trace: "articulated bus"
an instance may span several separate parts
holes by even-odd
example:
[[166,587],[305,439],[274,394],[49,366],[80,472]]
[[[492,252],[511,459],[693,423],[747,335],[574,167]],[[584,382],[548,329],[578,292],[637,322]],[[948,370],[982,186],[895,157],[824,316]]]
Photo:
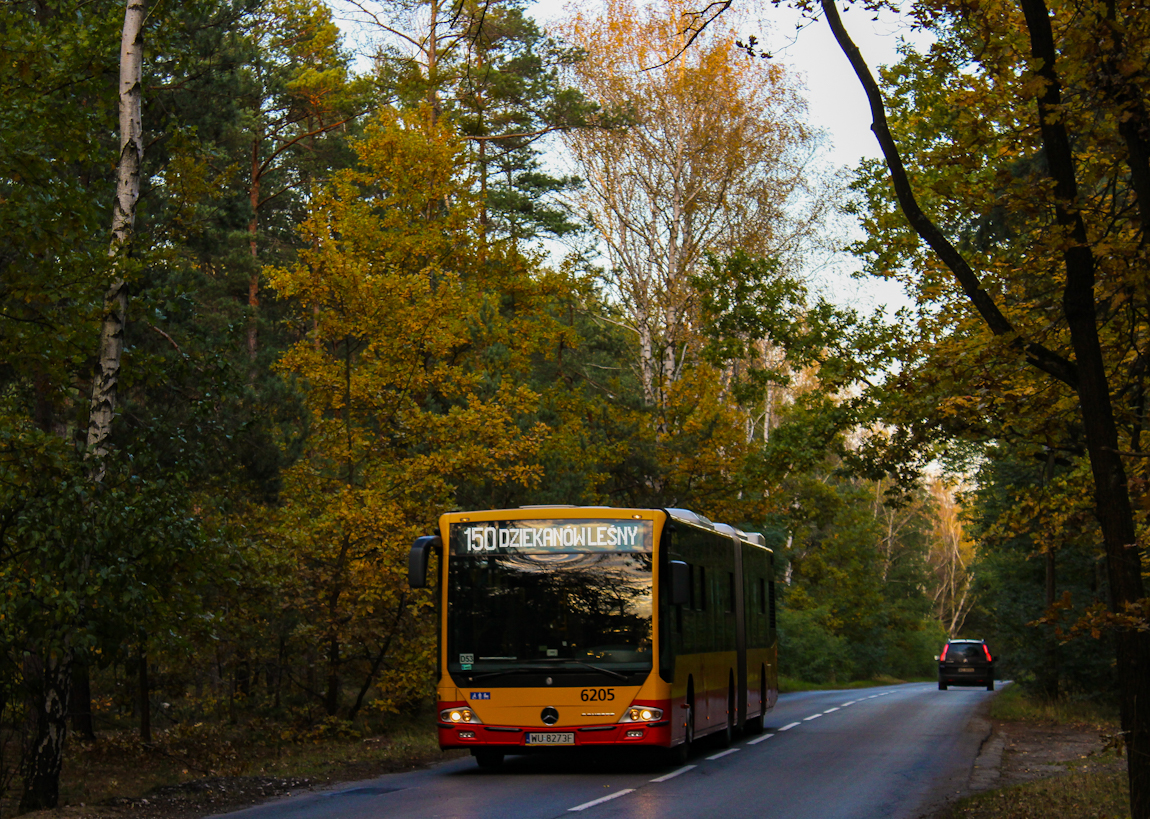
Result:
[[[499,767],[506,755],[563,747],[635,746],[651,748],[672,763],[687,759],[693,741],[711,734],[723,745],[738,731],[761,732],[765,715],[778,697],[773,554],[760,534],[744,532],[682,509],[624,509],[601,507],[542,506],[444,514],[437,535],[417,538],[408,560],[411,587],[435,586],[439,602],[438,736],[441,748],[468,748],[481,767]],[[431,553],[439,553],[437,581],[427,578]]]

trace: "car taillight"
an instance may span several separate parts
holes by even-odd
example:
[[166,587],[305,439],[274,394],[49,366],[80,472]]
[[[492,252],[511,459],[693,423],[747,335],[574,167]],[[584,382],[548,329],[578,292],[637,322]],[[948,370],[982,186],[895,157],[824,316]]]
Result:
[[985,644],[983,646],[987,661],[992,663],[992,658],[988,648]]
[[940,661],[945,660],[946,658],[947,651],[949,647],[949,644],[948,644],[944,646],[942,653],[940,656]]

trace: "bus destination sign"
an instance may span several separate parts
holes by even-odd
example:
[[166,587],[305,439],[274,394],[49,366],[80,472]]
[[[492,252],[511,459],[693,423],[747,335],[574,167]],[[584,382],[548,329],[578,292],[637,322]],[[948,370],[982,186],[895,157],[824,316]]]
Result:
[[451,528],[451,550],[453,554],[503,553],[590,552],[651,552],[653,524],[650,520],[588,519],[574,520],[539,520],[490,521],[453,524]]

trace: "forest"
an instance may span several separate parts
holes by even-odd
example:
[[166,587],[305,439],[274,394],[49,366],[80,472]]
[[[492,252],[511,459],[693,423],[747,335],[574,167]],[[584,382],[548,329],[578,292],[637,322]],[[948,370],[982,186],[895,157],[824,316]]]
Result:
[[[786,682],[835,683],[878,678],[931,679],[946,637],[985,637],[999,658],[999,674],[1047,697],[1100,700],[1120,707],[1135,818],[1150,817],[1150,570],[1144,544],[1149,503],[1144,442],[1150,327],[1150,10],[1131,0],[917,0],[899,10],[908,27],[930,37],[886,67],[865,66],[833,1],[792,0],[811,25],[830,25],[870,104],[884,159],[836,169],[826,159],[826,135],[809,123],[803,76],[766,50],[770,3],[613,0],[570,7],[544,26],[527,0],[186,0],[14,0],[0,4],[0,675],[0,803],[21,812],[57,806],[61,769],[76,743],[201,730],[270,731],[290,742],[379,727],[434,703],[435,628],[429,592],[407,588],[407,549],[446,511],[551,503],[684,508],[764,535],[777,556],[781,670]],[[909,302],[896,311],[865,312],[841,301],[821,272],[847,252],[860,289],[871,277],[901,282]],[[885,14],[886,0],[843,4]],[[848,247],[844,219],[861,227]]]

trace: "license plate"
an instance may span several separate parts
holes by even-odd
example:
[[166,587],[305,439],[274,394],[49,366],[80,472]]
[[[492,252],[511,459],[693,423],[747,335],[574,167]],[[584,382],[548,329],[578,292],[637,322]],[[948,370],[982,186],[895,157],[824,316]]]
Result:
[[960,669],[959,667],[959,672],[968,672],[972,673],[976,670],[975,669],[971,667],[961,667]]
[[530,746],[547,745],[575,745],[574,732],[557,732],[537,733],[528,733],[526,736],[526,745]]

